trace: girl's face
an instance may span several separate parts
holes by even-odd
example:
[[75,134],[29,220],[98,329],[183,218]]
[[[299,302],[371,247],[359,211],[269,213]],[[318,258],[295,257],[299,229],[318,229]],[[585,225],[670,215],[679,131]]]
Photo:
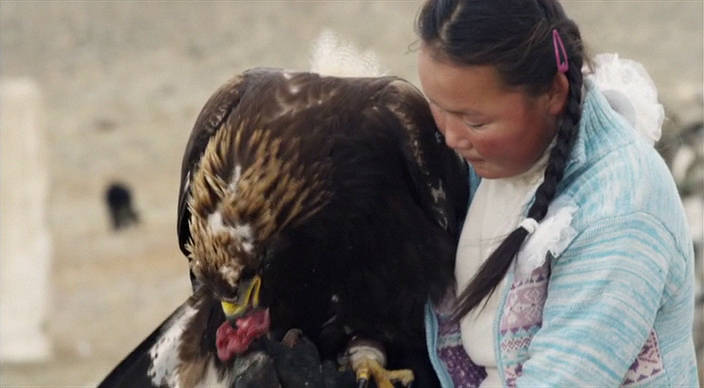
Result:
[[418,56],[418,71],[422,88],[430,103],[431,110],[437,126],[445,138],[446,144],[464,157],[482,178],[499,178],[515,176],[528,170],[541,156],[555,135],[557,128],[556,117],[564,108],[568,86],[567,78],[559,74],[549,91],[534,97],[519,88],[510,88],[504,85],[498,73],[493,66],[471,66],[457,65],[437,58],[429,47],[423,45]]

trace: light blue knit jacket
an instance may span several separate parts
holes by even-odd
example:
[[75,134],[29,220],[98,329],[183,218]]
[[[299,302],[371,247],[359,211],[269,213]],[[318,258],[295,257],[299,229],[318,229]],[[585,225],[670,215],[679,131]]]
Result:
[[[613,111],[604,97],[589,80],[585,80],[586,93],[579,133],[558,190],[558,199],[578,205],[571,224],[577,234],[568,247],[551,261],[541,320],[523,343],[522,348],[507,354],[504,335],[500,329],[502,318],[512,309],[510,294],[514,278],[510,271],[495,322],[493,333],[498,370],[506,384],[521,387],[562,387],[583,386],[616,387],[620,385],[651,387],[698,387],[692,331],[694,295],[693,288],[693,248],[684,212],[671,174],[661,158],[619,114]],[[454,386],[445,366],[437,355],[438,319],[429,305],[426,311],[426,328],[431,359],[444,388]],[[473,174],[470,183],[472,193],[478,185],[479,178]],[[647,371],[640,367],[638,360],[648,362]]]

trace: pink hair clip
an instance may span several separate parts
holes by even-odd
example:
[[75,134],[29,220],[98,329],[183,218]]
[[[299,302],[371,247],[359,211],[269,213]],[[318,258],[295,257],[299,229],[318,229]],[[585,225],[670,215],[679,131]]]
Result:
[[[557,29],[553,29],[553,41],[555,56],[556,58],[557,70],[562,73],[566,73],[569,69],[568,60],[567,54],[562,40]],[[561,61],[560,56],[560,50],[562,51],[562,55],[564,59],[564,62]],[[559,50],[557,49],[559,44]]]

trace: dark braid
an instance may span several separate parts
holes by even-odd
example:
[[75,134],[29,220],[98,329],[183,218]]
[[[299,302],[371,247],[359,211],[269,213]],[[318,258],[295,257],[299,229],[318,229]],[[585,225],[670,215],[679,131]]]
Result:
[[[544,218],[550,203],[555,196],[577,134],[581,115],[582,70],[584,50],[578,28],[574,22],[568,18],[557,0],[494,0],[490,1],[478,0],[459,1],[453,0],[429,0],[422,9],[417,21],[417,29],[423,42],[456,63],[468,65],[494,65],[507,85],[524,87],[527,92],[536,95],[548,91],[558,70],[553,51],[552,30],[556,28],[565,44],[570,67],[565,75],[570,85],[564,113],[558,120],[558,129],[554,146],[550,152],[543,183],[537,189],[535,199],[528,212],[528,216],[539,222]],[[453,319],[458,320],[472,310],[491,294],[504,277],[528,233],[523,227],[519,227],[509,234],[482,265],[470,283],[460,294],[452,314]]]
[[[582,75],[581,71],[572,66],[566,74],[570,82],[570,86],[565,113],[560,123],[556,139],[556,143],[550,154],[548,164],[545,171],[545,177],[543,182],[538,188],[535,195],[535,200],[528,212],[528,217],[533,218],[538,221],[542,220],[546,213],[549,204],[555,195],[557,187],[563,176],[565,166],[578,131],[578,127],[581,116],[581,95]],[[580,88],[572,87],[572,85],[580,85]]]

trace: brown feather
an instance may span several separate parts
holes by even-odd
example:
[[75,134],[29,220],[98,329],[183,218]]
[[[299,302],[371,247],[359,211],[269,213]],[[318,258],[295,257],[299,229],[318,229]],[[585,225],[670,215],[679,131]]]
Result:
[[[247,249],[246,244],[257,245],[288,226],[302,221],[314,214],[325,204],[329,196],[320,177],[330,175],[326,163],[312,163],[303,169],[299,153],[300,137],[287,138],[285,142],[267,129],[251,129],[251,120],[241,120],[236,128],[228,121],[210,138],[190,185],[190,196],[187,203],[191,216],[189,227],[191,238],[187,245],[194,273],[201,276],[219,277],[227,273],[226,282],[232,287],[236,282],[243,267],[256,265],[252,249]],[[222,225],[214,225],[211,218],[215,213],[219,214]],[[246,145],[242,140],[246,131]]]

